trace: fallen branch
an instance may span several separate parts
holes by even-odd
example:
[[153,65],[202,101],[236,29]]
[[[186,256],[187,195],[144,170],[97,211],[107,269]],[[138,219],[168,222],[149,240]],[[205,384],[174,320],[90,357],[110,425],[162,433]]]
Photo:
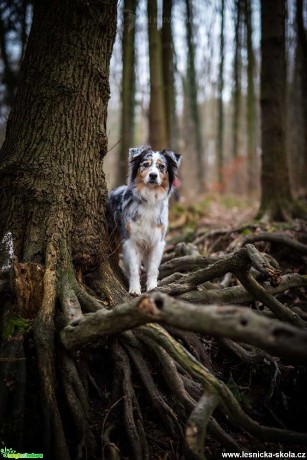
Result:
[[[194,303],[219,304],[237,304],[250,302],[256,299],[254,296],[242,286],[232,286],[234,287],[229,287],[217,289],[203,290],[193,290],[180,295],[179,294],[179,299]],[[278,286],[274,287],[267,285],[263,286],[268,293],[274,296],[280,294],[289,289],[307,286],[307,276],[296,274],[298,273],[291,273],[293,274],[282,275],[280,284]]]
[[62,342],[67,349],[75,349],[94,342],[107,335],[119,333],[150,322],[159,322],[168,324],[182,329],[200,332],[228,338],[256,346],[272,353],[277,356],[291,358],[296,361],[307,360],[307,331],[301,330],[291,325],[272,319],[267,318],[246,308],[232,306],[224,307],[215,305],[205,306],[198,306],[176,300],[160,293],[156,292],[131,301],[116,307],[112,311],[102,310],[88,314],[76,321],[71,322],[61,333]]
[[264,232],[250,236],[245,237],[244,241],[242,242],[242,246],[243,246],[249,243],[253,243],[259,241],[266,241],[281,244],[289,247],[307,256],[307,245],[303,244],[292,238],[287,235],[275,233]]

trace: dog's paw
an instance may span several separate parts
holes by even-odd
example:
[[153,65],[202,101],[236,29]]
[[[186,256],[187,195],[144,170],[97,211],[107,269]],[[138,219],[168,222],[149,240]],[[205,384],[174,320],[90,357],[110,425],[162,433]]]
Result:
[[141,291],[140,290],[132,289],[133,290],[129,290],[129,293],[131,297],[137,297],[141,295]]
[[146,292],[151,292],[157,289],[157,285],[151,285],[147,286]]
[[157,281],[152,281],[154,282],[148,283],[147,284],[146,288],[147,292],[152,291],[155,289],[157,289]]

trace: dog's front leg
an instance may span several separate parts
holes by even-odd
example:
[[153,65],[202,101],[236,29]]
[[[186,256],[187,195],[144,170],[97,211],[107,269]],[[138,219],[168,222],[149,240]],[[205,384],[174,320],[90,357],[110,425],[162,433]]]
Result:
[[153,247],[148,255],[146,267],[147,275],[147,291],[154,290],[157,286],[159,271],[159,267],[163,254],[165,243],[164,241],[160,241]]
[[140,252],[138,248],[132,241],[128,239],[123,245],[123,259],[126,269],[128,273],[129,281],[129,293],[134,296],[141,295],[140,270],[141,266],[141,256]]

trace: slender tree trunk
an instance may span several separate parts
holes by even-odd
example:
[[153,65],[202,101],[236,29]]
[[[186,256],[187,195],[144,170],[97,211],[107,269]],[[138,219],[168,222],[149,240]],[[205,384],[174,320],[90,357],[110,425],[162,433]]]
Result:
[[28,37],[27,32],[28,19],[29,9],[30,0],[22,0],[21,3],[21,24],[20,39],[21,45],[20,62],[20,66],[25,52]]
[[162,54],[161,35],[158,29],[157,16],[157,0],[148,0],[148,26],[149,48],[150,81],[150,96],[149,119],[149,143],[153,149],[162,149],[167,147],[167,133],[165,107],[163,80],[163,69]]
[[235,5],[235,44],[234,67],[234,79],[233,102],[233,123],[232,132],[233,136],[232,149],[232,157],[235,158],[238,156],[239,141],[239,123],[240,119],[241,99],[241,76],[242,64],[241,60],[242,38],[242,0],[236,0]]
[[[0,368],[0,420],[6,445],[20,451],[41,451],[47,459],[70,460],[87,451],[89,459],[93,453],[93,431],[89,423],[85,394],[74,363],[60,346],[55,333],[66,322],[81,315],[80,298],[85,304],[88,294],[82,286],[84,278],[89,273],[99,273],[101,298],[121,299],[124,290],[113,271],[105,215],[107,193],[103,167],[103,158],[107,151],[106,120],[109,95],[109,65],[116,29],[116,1],[95,0],[88,3],[81,1],[55,0],[51,2],[37,2],[34,9],[33,23],[20,75],[20,83],[8,122],[5,141],[0,153],[0,242],[4,234],[10,241],[14,256],[13,268],[16,280],[16,304],[7,303],[1,321],[1,357],[9,350],[13,360]],[[16,368],[22,377],[14,380],[17,390],[11,394],[7,392],[6,379],[17,374]],[[24,343],[23,328],[33,325],[33,333],[29,342]],[[27,356],[27,373],[18,363],[19,356]],[[22,325],[5,334],[10,324],[18,320]],[[83,440],[78,444],[71,442],[70,453],[68,439],[72,440],[76,437]]]
[[260,208],[258,216],[264,220],[284,220],[290,218],[293,201],[290,187],[286,147],[286,129],[285,125],[286,113],[286,71],[285,48],[285,0],[261,0],[261,31],[262,35],[261,44],[262,63],[261,68],[261,122],[262,144],[262,163],[261,178],[262,192]]
[[302,137],[302,145],[303,149],[302,153],[299,185],[307,191],[306,183],[307,165],[307,90],[307,31],[304,25],[304,4],[303,0],[296,0],[296,17],[297,39],[297,58],[299,62],[297,62],[301,72],[298,76],[298,82],[300,86],[301,99],[302,115],[303,120],[301,133]]
[[224,26],[225,4],[225,0],[221,0],[221,17],[220,40],[220,59],[219,72],[218,95],[218,111],[217,134],[217,164],[218,180],[220,191],[223,192],[225,186],[224,179],[224,171],[223,173],[224,163],[223,141],[224,133],[224,116],[223,101],[224,79]]
[[194,136],[194,140],[197,162],[198,183],[201,191],[204,189],[205,172],[204,167],[204,152],[202,134],[201,118],[198,103],[198,89],[195,62],[195,44],[193,38],[193,23],[192,0],[186,0],[186,10],[187,14],[186,25],[187,51],[187,57],[188,61],[187,66],[187,88],[190,105],[190,114],[193,124]]
[[9,57],[7,41],[7,33],[5,25],[4,19],[0,13],[0,47],[1,55],[3,66],[3,72],[2,83],[4,83],[6,89],[6,93],[5,102],[10,108],[13,102],[16,88],[17,84],[17,73],[13,69],[12,64]]
[[178,127],[176,113],[175,77],[174,55],[172,31],[172,12],[173,0],[163,0],[163,8],[162,39],[163,76],[164,86],[164,94],[166,118],[167,140],[167,145],[175,150],[177,149],[178,143]]
[[244,0],[244,10],[246,29],[247,53],[247,162],[248,184],[248,193],[251,194],[255,191],[257,184],[257,168],[256,145],[256,107],[254,83],[255,61],[252,40],[252,4],[251,0]]
[[137,0],[125,0],[124,2],[123,9],[124,25],[122,39],[122,55],[123,69],[122,73],[121,118],[121,141],[120,145],[117,183],[121,184],[125,183],[127,174],[127,161],[129,148],[133,146],[134,142],[135,94],[135,17],[137,5]]

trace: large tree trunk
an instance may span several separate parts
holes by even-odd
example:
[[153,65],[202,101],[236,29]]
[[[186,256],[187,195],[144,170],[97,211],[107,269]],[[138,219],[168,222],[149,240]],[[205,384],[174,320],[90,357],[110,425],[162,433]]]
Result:
[[262,192],[260,209],[258,216],[264,220],[285,220],[291,216],[293,201],[290,187],[286,147],[286,129],[285,125],[286,113],[286,71],[285,48],[285,0],[261,0],[261,30],[262,34],[261,45],[262,60],[261,69],[261,122],[262,144],[262,161],[261,178]]
[[117,182],[119,185],[126,182],[127,170],[128,149],[133,146],[134,140],[135,97],[135,17],[137,4],[137,0],[125,0],[123,8],[124,8],[123,12],[124,24],[122,40],[122,59],[123,63],[122,78],[122,88],[121,101],[122,105],[121,110],[121,138],[118,169]]
[[[87,292],[80,287],[87,273],[97,274],[101,296],[112,303],[121,298],[124,290],[112,270],[105,216],[107,193],[103,167],[103,158],[107,151],[106,120],[109,95],[109,65],[116,29],[116,1],[95,0],[89,4],[82,1],[56,0],[52,2],[36,2],[32,28],[20,76],[20,83],[13,108],[8,121],[6,138],[0,153],[0,195],[1,203],[0,242],[4,236],[13,244],[17,305],[11,305],[7,302],[2,324],[4,330],[19,317],[34,321],[33,332],[40,385],[36,381],[35,392],[41,388],[41,399],[32,406],[28,398],[24,399],[24,393],[30,389],[24,370],[19,369],[22,375],[16,384],[21,389],[14,396],[1,398],[0,410],[1,422],[5,421],[4,436],[8,446],[19,448],[23,436],[27,452],[32,452],[33,442],[43,438],[41,446],[46,458],[69,459],[67,437],[75,430],[86,432],[81,448],[91,451],[91,430],[86,416],[82,416],[80,402],[70,387],[69,379],[63,383],[66,390],[61,397],[74,412],[76,426],[64,427],[55,386],[59,378],[56,361],[61,360],[60,366],[68,379],[71,372],[76,372],[74,365],[62,351],[60,358],[55,358],[56,346],[54,339],[54,328],[81,315],[80,298],[86,299]],[[0,394],[7,395],[6,380],[9,374],[16,372],[14,360],[18,352],[12,340],[3,334],[1,350],[4,356],[9,349],[14,359],[1,369]],[[55,322],[55,301],[62,298],[62,319]],[[22,342],[22,335],[18,334],[19,340],[18,350],[29,352],[29,345]],[[12,404],[16,410],[8,419],[8,411]],[[22,428],[18,423],[21,419],[26,423]],[[27,436],[29,424],[32,430],[31,436]]]
[[167,135],[165,107],[163,80],[163,69],[162,54],[161,35],[158,29],[157,8],[157,0],[148,0],[148,27],[149,49],[150,82],[150,96],[149,119],[149,142],[153,150],[163,149],[167,147]]

